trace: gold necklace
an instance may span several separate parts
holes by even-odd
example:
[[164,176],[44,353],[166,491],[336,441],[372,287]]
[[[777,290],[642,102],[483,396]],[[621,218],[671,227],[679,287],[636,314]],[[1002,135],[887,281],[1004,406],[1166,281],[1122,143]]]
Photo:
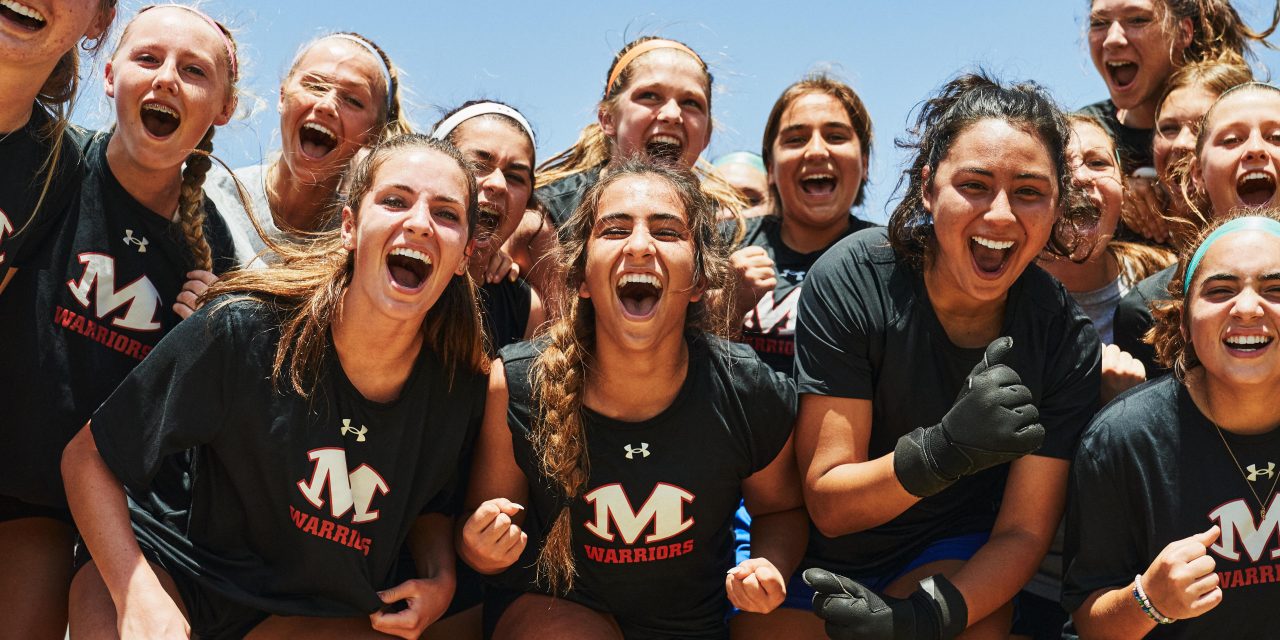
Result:
[[[1267,507],[1254,488],[1252,483],[1249,479],[1249,474],[1246,474],[1244,470],[1224,436],[1222,428],[1215,423],[1211,421],[1212,424],[1236,466],[1246,484],[1250,490],[1259,506],[1260,510],[1260,519],[1265,520],[1267,516]],[[1280,479],[1280,475],[1272,471],[1273,481],[1271,489],[1266,493],[1268,502],[1274,493],[1278,482]]]

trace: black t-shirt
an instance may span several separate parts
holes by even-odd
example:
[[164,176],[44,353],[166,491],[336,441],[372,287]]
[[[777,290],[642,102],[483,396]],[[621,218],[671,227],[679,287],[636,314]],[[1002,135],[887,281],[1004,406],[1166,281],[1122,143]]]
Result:
[[[9,338],[0,341],[0,390],[4,388],[6,417],[0,424],[6,473],[0,476],[0,493],[33,503],[54,506],[66,505],[59,468],[62,449],[115,387],[181,319],[171,308],[193,265],[189,248],[179,229],[166,218],[147,209],[122,187],[108,168],[105,155],[109,135],[80,132],[76,136],[85,146],[86,175],[77,206],[42,249],[48,268],[20,270],[0,300],[0,332]],[[234,266],[234,251],[227,228],[210,201],[205,199],[205,235],[214,256],[214,271],[220,273]]]
[[1179,264],[1175,263],[1139,282],[1131,291],[1122,298],[1115,312],[1113,327],[1115,344],[1121,349],[1129,353],[1144,364],[1149,380],[1170,371],[1157,363],[1153,346],[1143,341],[1143,337],[1154,324],[1154,320],[1150,305],[1154,302],[1169,301],[1168,287]]
[[[775,215],[747,219],[744,237],[738,247],[757,246],[763,247],[775,264],[777,285],[771,294],[764,295],[743,319],[742,341],[754,350],[760,358],[775,370],[791,375],[793,367],[796,308],[803,280],[814,263],[831,245],[810,253],[799,253],[786,246],[781,237],[781,220]],[[851,213],[848,228],[836,241],[857,231],[878,225],[855,217]]]
[[[794,386],[787,378],[765,367],[747,347],[704,335],[690,335],[688,372],[676,399],[664,411],[644,422],[621,422],[584,408],[590,474],[581,495],[570,503],[577,576],[569,599],[612,614],[633,634],[656,637],[723,637],[728,602],[724,589],[724,573],[734,565],[732,519],[740,501],[742,481],[768,465],[777,456],[789,435],[795,407]],[[531,537],[523,555],[501,579],[504,585],[536,592],[528,567],[532,567],[545,536],[564,503],[559,489],[542,476],[529,439],[535,407],[528,378],[541,341],[508,346],[502,353],[509,390],[508,418],[517,463],[528,479],[531,499],[524,528]]]
[[[1073,467],[1068,510],[1063,605],[1072,612],[1096,590],[1126,586],[1169,544],[1219,525],[1223,533],[1209,549],[1224,594],[1220,605],[1199,617],[1156,627],[1148,638],[1274,638],[1274,608],[1280,601],[1280,496],[1267,496],[1280,466],[1280,429],[1256,437],[1222,433],[1244,471],[1243,475],[1211,422],[1199,411],[1182,384],[1170,376],[1144,384],[1122,395],[1100,413],[1084,434]],[[1260,518],[1258,504],[1248,485],[1268,504],[1266,520]]]
[[536,194],[538,202],[542,204],[557,229],[562,229],[568,220],[581,202],[587,189],[596,183],[604,166],[600,166],[578,173],[574,174],[537,189]]
[[1078,112],[1092,116],[1099,121],[1115,141],[1121,156],[1122,169],[1126,175],[1130,175],[1139,167],[1154,167],[1153,150],[1153,129],[1145,129],[1130,127],[1120,123],[1115,105],[1110,98],[1081,108]]
[[[36,258],[48,256],[40,253],[41,245],[76,204],[84,171],[79,145],[69,134],[63,133],[60,155],[47,191],[45,185],[49,172],[41,170],[49,160],[54,141],[44,132],[51,122],[51,115],[37,103],[26,125],[6,135],[0,135],[0,174],[6,177],[0,181],[0,283],[10,267],[31,268],[47,266]],[[44,201],[40,202],[41,192],[45,190]]]
[[[349,616],[367,614],[383,606],[375,591],[386,587],[399,552],[416,517],[423,513],[457,514],[463,485],[457,461],[468,458],[483,411],[487,378],[479,373],[449,369],[428,347],[423,348],[397,401],[382,403],[366,400],[345,376],[330,340],[316,390],[308,400],[287,389],[276,392],[270,380],[273,360],[280,337],[279,318],[270,304],[242,299],[222,307],[216,300],[176,327],[97,410],[91,424],[99,453],[129,493],[133,529],[140,540],[161,554],[165,565],[234,601],[278,615]],[[166,457],[191,449],[190,509],[185,523],[147,508],[154,481]]]
[[[951,342],[932,309],[920,272],[897,260],[883,227],[855,233],[829,250],[810,270],[800,299],[796,338],[796,379],[799,393],[872,400],[873,412],[868,456],[871,460],[893,451],[898,438],[916,428],[937,424],[950,408],[969,371],[981,359],[985,349],[958,348]],[[1060,284],[1037,266],[1030,264],[1009,290],[1001,335],[1014,338],[1010,364],[1031,392],[1047,434],[1037,455],[1070,459],[1079,435],[1100,404],[1100,343],[1091,323]],[[945,491],[921,501],[891,521],[865,531],[830,539],[813,529],[804,566],[818,566],[855,576],[875,576],[897,570],[937,539],[991,530],[1000,504],[1009,465],[1001,465],[959,480]]]
[[508,345],[523,340],[527,328],[532,298],[531,288],[523,278],[513,282],[504,278],[499,283],[487,283],[478,288],[478,295],[481,306],[483,325],[493,353]]

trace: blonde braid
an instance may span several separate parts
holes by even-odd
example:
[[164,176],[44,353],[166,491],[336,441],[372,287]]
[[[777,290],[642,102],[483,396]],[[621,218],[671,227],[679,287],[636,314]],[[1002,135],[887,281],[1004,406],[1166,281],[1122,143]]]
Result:
[[205,218],[203,185],[206,176],[212,165],[210,155],[213,149],[212,140],[216,128],[211,126],[193,152],[188,157],[182,173],[182,182],[178,210],[172,223],[179,225],[192,253],[195,269],[212,271],[212,253],[204,233],[204,224]]

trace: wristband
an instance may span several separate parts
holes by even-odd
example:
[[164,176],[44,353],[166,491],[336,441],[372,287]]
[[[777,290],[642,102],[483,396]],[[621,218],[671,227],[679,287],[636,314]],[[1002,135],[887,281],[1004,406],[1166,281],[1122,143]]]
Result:
[[1165,616],[1158,611],[1143,589],[1140,575],[1135,575],[1133,593],[1133,595],[1139,606],[1148,617],[1159,624],[1171,624],[1177,620]]

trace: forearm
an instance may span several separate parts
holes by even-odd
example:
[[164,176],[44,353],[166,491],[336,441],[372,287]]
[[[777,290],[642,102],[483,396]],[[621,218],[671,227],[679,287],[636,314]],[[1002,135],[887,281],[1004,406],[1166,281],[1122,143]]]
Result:
[[808,531],[808,518],[802,506],[790,510],[757,516],[753,514],[751,522],[751,556],[764,558],[770,561],[786,580],[794,573],[802,558],[807,547]]
[[1083,639],[1125,640],[1141,638],[1155,628],[1156,623],[1143,612],[1133,596],[1133,582],[1118,589],[1097,591],[1078,609],[1072,614],[1079,636]]
[[1016,529],[1002,532],[994,531],[987,543],[950,578],[952,582],[963,594],[968,608],[970,624],[980,621],[1006,604],[1020,591],[1035,573],[1049,546],[1052,536],[1029,531]]
[[454,578],[456,574],[453,534],[454,524],[452,518],[437,513],[419,516],[410,532],[409,545],[419,577],[433,579]]
[[894,472],[893,453],[865,462],[839,464],[805,482],[805,500],[815,524],[824,536],[833,537],[865,530],[886,523],[904,512],[920,500],[907,492]]

